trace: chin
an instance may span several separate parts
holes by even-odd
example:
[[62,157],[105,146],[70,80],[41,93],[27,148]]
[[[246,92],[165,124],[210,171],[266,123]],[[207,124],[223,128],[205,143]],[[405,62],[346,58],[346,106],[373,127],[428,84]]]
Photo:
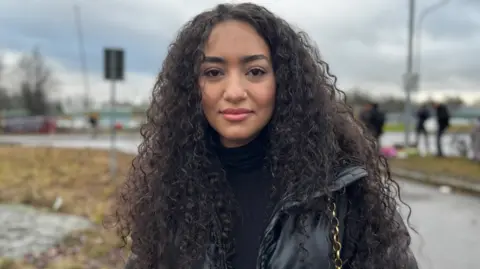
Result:
[[253,140],[256,135],[254,133],[248,132],[242,131],[244,132],[240,132],[236,131],[238,132],[219,132],[222,142],[223,143],[227,146],[229,146],[227,144],[235,145],[239,146],[244,145]]

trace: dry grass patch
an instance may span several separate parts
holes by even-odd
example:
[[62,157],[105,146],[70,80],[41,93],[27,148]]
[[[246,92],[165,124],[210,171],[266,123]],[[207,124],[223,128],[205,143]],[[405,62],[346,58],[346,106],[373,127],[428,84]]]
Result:
[[[114,180],[110,180],[109,169],[109,155],[107,151],[88,149],[32,148],[16,146],[1,146],[0,151],[0,203],[19,203],[31,205],[40,208],[51,208],[58,196],[64,200],[59,212],[88,217],[95,225],[95,229],[87,231],[80,231],[71,235],[60,245],[39,257],[33,257],[24,261],[0,260],[0,269],[34,268],[63,269],[88,268],[121,268],[126,250],[121,251],[117,248],[123,244],[112,230],[105,230],[102,226],[102,222],[114,202],[114,197],[117,186],[123,181],[133,158],[131,154],[118,153],[118,177]],[[47,267],[43,267],[43,263],[48,263]]]
[[440,158],[433,156],[428,156],[424,157],[418,156],[413,156],[406,159],[392,159],[389,161],[391,168],[399,168],[411,171],[420,172],[431,175],[435,175],[459,178],[480,183],[480,164],[479,164],[467,159],[458,157],[452,157]]

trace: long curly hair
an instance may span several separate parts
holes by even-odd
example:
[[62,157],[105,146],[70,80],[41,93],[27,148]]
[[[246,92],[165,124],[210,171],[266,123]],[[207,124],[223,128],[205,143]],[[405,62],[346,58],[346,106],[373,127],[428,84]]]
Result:
[[[325,189],[334,179],[339,168],[349,165],[362,165],[368,170],[368,177],[355,184],[348,193],[351,201],[347,222],[346,234],[349,240],[344,247],[357,250],[345,259],[352,268],[402,268],[401,255],[409,245],[408,236],[399,229],[399,221],[394,218],[397,207],[398,185],[392,180],[385,159],[379,156],[375,141],[362,124],[354,119],[351,108],[346,104],[345,94],[336,87],[337,78],[330,73],[328,64],[322,60],[316,47],[304,32],[298,32],[288,23],[261,6],[249,3],[239,4],[222,4],[200,14],[184,25],[171,45],[154,87],[146,122],[141,129],[143,140],[132,166],[131,172],[120,192],[116,214],[118,230],[123,239],[132,238],[132,251],[138,256],[139,268],[156,268],[161,263],[174,260],[176,268],[189,268],[203,257],[208,244],[214,243],[224,253],[232,246],[229,241],[235,206],[222,169],[212,169],[218,161],[210,143],[212,132],[203,114],[201,104],[201,92],[197,81],[205,43],[213,27],[227,20],[236,20],[248,23],[262,36],[270,49],[276,81],[276,106],[270,122],[265,128],[267,148],[267,162],[281,193],[299,199],[311,197],[318,189]],[[325,208],[312,200],[310,207]]]

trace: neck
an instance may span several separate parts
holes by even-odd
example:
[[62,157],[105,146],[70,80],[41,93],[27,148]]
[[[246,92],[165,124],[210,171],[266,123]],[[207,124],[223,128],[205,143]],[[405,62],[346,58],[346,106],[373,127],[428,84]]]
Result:
[[229,145],[224,145],[217,140],[218,142],[216,147],[216,151],[223,167],[227,170],[231,171],[234,170],[249,170],[261,168],[263,166],[266,150],[264,137],[258,135],[258,137],[242,145],[235,147],[229,147]]
[[247,145],[254,140],[256,139],[254,138],[253,138],[245,140],[239,140],[241,141],[235,140],[235,141],[224,139],[226,138],[220,138],[220,142],[223,147],[226,148],[235,148],[242,147],[246,145]]

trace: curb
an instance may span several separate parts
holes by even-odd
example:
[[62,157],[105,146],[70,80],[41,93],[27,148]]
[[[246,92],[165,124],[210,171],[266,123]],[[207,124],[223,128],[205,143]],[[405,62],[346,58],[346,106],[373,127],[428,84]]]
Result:
[[21,145],[21,143],[15,142],[10,142],[0,141],[0,146],[14,146]]
[[444,176],[432,175],[425,174],[420,172],[416,172],[402,169],[395,169],[391,169],[391,176],[398,177],[407,180],[418,182],[429,185],[438,186],[448,186],[457,191],[469,193],[475,195],[480,196],[480,184],[471,182],[467,180],[463,179],[456,178]]

